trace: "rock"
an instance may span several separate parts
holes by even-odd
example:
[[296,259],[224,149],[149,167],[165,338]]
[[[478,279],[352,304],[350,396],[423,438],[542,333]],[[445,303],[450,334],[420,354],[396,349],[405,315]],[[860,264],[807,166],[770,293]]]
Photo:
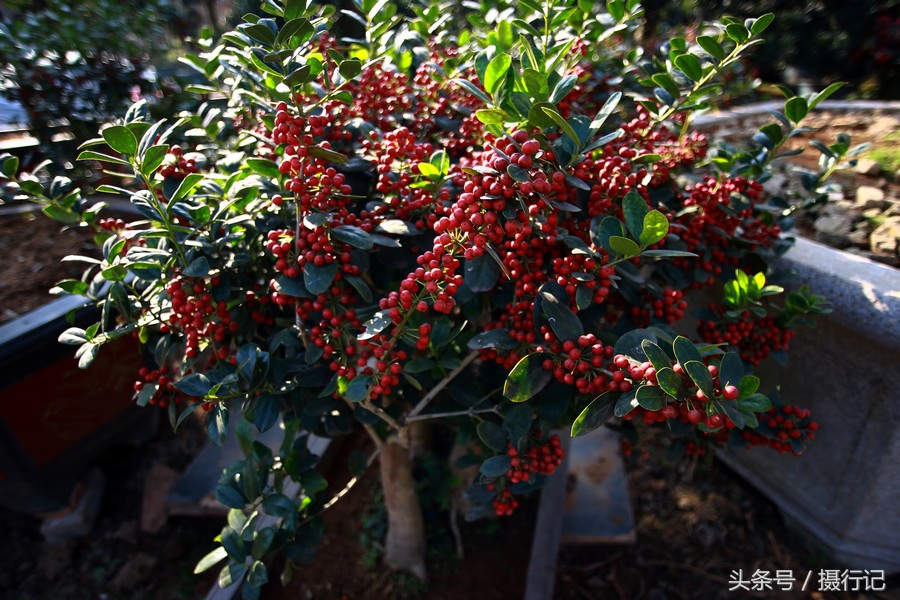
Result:
[[106,483],[103,473],[98,468],[93,467],[82,480],[73,492],[70,506],[60,512],[46,517],[40,528],[42,534],[49,543],[59,543],[87,535],[92,529],[101,505]]
[[848,236],[850,243],[861,248],[867,249],[870,243],[869,234],[866,230],[858,229],[851,232]]
[[840,248],[844,247],[850,244],[848,236],[851,230],[852,225],[852,221],[849,215],[843,215],[827,214],[818,218],[814,223],[814,228],[816,231],[816,240],[825,244]]
[[148,473],[145,481],[140,523],[141,530],[148,533],[154,533],[158,531],[165,525],[168,515],[166,504],[166,497],[179,476],[177,472],[166,466],[158,463],[153,465]]
[[878,254],[885,254],[895,256],[898,250],[898,240],[900,240],[900,216],[890,216],[873,231],[871,235],[871,249]]
[[153,575],[158,563],[158,559],[148,554],[140,553],[127,560],[108,584],[111,590],[117,592],[134,588],[147,580]]
[[51,581],[56,579],[71,565],[78,542],[74,540],[66,540],[59,543],[46,543],[40,554],[40,559],[38,563],[40,573],[46,578]]
[[784,193],[788,179],[785,176],[779,173],[773,173],[771,177],[763,183],[763,187],[766,193],[772,196],[778,196]]
[[854,172],[871,177],[878,177],[882,172],[881,166],[877,161],[870,159],[860,159],[854,168]]
[[877,208],[882,209],[887,207],[889,203],[885,199],[885,193],[879,188],[872,186],[859,186],[856,191],[856,206],[863,209]]

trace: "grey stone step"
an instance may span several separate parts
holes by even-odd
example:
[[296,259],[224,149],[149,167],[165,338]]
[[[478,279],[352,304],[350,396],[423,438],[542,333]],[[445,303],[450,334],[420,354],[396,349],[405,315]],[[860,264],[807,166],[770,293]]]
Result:
[[601,427],[591,433],[572,439],[569,454],[568,486],[563,519],[562,542],[566,544],[628,544],[636,541],[633,516],[627,488],[624,466],[620,453],[621,445],[619,434],[605,427]]

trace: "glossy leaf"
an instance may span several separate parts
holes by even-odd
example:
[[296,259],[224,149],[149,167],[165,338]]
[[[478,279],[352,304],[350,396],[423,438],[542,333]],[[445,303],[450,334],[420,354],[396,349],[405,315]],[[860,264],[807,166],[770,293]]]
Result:
[[550,371],[543,369],[542,364],[544,360],[550,358],[550,354],[542,353],[535,353],[523,357],[508,374],[504,387],[504,396],[514,402],[524,402],[540,392],[549,382],[552,375]]
[[573,423],[571,430],[571,436],[576,437],[585,434],[598,428],[614,416],[616,405],[618,398],[614,392],[606,392],[598,396],[582,411]]

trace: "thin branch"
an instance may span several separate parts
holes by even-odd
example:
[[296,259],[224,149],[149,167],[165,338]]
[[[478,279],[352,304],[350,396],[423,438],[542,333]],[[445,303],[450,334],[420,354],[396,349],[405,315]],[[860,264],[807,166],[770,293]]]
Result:
[[408,423],[415,421],[419,421],[431,419],[446,418],[458,416],[473,416],[479,414],[492,413],[499,414],[498,407],[494,406],[489,408],[477,410],[472,409],[439,413],[432,413],[421,415],[416,415],[408,417],[404,420]]
[[421,413],[436,396],[458,375],[471,363],[479,356],[479,351],[473,351],[463,359],[461,365],[452,371],[433,388],[408,414],[405,421],[409,421]]
[[[321,515],[339,501],[342,497],[346,495],[359,480],[362,476],[353,476],[348,482],[345,487],[335,494],[329,501],[324,504],[320,514]],[[366,471],[370,468],[381,451],[377,449],[371,453],[366,462]]]
[[371,399],[368,398],[359,404],[377,416],[395,430],[401,431],[402,427],[400,423],[381,408],[376,406],[372,403]]

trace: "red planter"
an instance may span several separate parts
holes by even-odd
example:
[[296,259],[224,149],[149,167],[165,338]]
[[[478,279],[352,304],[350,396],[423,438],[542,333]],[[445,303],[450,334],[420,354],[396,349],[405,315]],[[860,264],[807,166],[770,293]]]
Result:
[[97,309],[85,308],[85,298],[67,297],[52,302],[0,327],[0,506],[31,512],[53,511],[66,504],[73,488],[89,464],[114,445],[124,443],[142,443],[155,433],[158,412],[137,408],[131,400],[134,375],[142,365],[136,340],[124,339],[102,349],[90,370],[77,368],[73,347],[61,345],[57,340],[60,333],[70,326],[65,314],[76,310],[76,324],[84,326],[97,320]]

